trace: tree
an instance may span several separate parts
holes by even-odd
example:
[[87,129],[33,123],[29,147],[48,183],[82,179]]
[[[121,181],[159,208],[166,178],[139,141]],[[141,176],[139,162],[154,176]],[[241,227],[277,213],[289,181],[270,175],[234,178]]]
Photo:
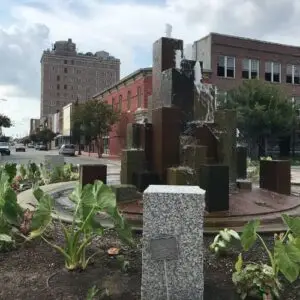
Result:
[[5,116],[7,115],[0,114],[0,127],[9,128],[13,125],[9,117]]
[[33,133],[34,134],[30,134],[29,139],[34,143],[38,142],[38,139],[37,134]]
[[10,137],[6,136],[1,136],[0,138],[0,142],[4,142],[8,143],[10,139]]
[[45,128],[39,131],[35,134],[31,135],[30,138],[31,140],[36,142],[40,142],[44,144],[48,143],[52,141],[56,135],[52,130],[48,128]]
[[76,106],[72,115],[73,120],[72,121],[73,127],[75,124],[80,127],[80,132],[84,135],[86,142],[90,143],[91,141],[95,141],[98,151],[98,156],[101,157],[101,153],[102,137],[108,133],[113,125],[118,121],[119,117],[119,112],[114,111],[111,105],[108,105],[107,103],[96,100],[93,99],[81,104],[78,104],[77,109]]
[[30,143],[31,141],[30,137],[28,136],[26,136],[21,139],[21,140],[24,145],[26,145]]
[[[237,88],[229,92],[225,97],[221,99],[220,108],[236,109],[237,113],[237,117],[238,129],[247,141],[254,145],[256,144],[259,148],[259,156],[265,156],[265,140],[270,137],[281,140],[285,139],[286,141],[285,146],[289,144],[289,138],[297,123],[295,108],[289,99],[284,94],[282,90],[273,84],[263,82],[259,80],[247,80]],[[289,152],[289,147],[283,151],[283,145],[280,146],[281,154]]]

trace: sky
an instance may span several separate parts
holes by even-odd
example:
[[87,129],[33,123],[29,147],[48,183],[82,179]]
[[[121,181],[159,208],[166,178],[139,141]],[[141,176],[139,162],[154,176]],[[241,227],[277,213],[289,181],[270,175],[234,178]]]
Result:
[[186,44],[197,40],[211,32],[236,35],[295,45],[300,45],[299,25],[300,13],[300,0],[152,0],[0,0],[0,68],[0,98],[8,101],[0,101],[0,112],[9,116],[14,121],[14,127],[4,130],[5,135],[24,136],[29,130],[29,118],[39,118],[40,102],[40,59],[43,50],[49,48],[57,40],[66,40],[71,37],[77,45],[78,50],[83,52],[105,50],[121,60],[121,77],[125,76],[137,69],[143,67],[148,67],[152,65],[152,43],[165,34],[165,24],[169,22],[173,26],[172,36],[183,39]]

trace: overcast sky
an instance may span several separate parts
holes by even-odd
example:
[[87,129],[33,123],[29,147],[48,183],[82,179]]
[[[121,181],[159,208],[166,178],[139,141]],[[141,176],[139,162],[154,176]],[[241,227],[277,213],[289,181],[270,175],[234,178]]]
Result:
[[152,63],[152,43],[164,34],[165,23],[170,23],[173,27],[172,36],[184,39],[185,43],[190,43],[206,35],[211,31],[244,36],[289,44],[300,45],[299,25],[300,15],[300,0],[159,0],[7,0],[0,0],[0,98],[7,98],[6,102],[0,101],[0,111],[8,115],[16,123],[13,128],[4,130],[7,135],[23,134],[29,130],[29,118],[39,118],[40,96],[40,60],[43,49],[50,48],[54,41],[72,38],[80,51],[86,52],[91,51],[104,50],[121,59],[121,76],[125,76],[136,69],[142,67],[149,67]]

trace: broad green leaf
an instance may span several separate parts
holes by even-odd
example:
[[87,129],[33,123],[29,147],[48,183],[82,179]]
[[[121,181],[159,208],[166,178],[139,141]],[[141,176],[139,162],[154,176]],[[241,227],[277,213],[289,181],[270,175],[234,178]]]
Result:
[[16,194],[11,188],[7,188],[3,196],[4,204],[2,208],[2,212],[7,221],[14,225],[18,226],[19,224],[20,218],[22,217],[23,213],[22,209],[21,208],[17,202],[17,198]]
[[281,242],[277,240],[278,241],[275,241],[274,253],[274,257],[280,271],[286,278],[291,283],[295,281],[298,277],[300,268],[298,263],[300,260],[300,255],[299,251],[294,245],[290,244],[285,245]]
[[33,192],[33,194],[37,201],[39,202],[44,195],[43,189],[42,191],[39,187],[36,187]]
[[7,174],[9,177],[9,182],[12,182],[15,177],[16,177],[17,171],[17,164],[15,163],[7,163],[4,165],[4,169]]
[[292,217],[286,214],[282,214],[282,218],[283,220],[289,228],[295,235],[300,237],[300,217]]
[[93,188],[93,193],[98,207],[100,211],[107,210],[105,209],[116,207],[116,199],[115,195],[109,186],[100,181],[95,181]]
[[249,222],[244,226],[244,228],[241,237],[241,243],[244,250],[247,251],[252,247],[257,238],[257,230],[260,224],[260,221],[258,220],[254,220]]
[[0,234],[0,242],[12,243],[13,241],[12,237],[6,234]]
[[36,237],[41,236],[52,221],[52,216],[53,200],[50,195],[45,194],[40,200],[33,215],[33,216],[30,229],[32,229],[30,233],[29,238],[32,239]]
[[235,264],[235,269],[238,273],[239,272],[242,270],[243,262],[242,254],[240,253],[238,257],[238,259]]

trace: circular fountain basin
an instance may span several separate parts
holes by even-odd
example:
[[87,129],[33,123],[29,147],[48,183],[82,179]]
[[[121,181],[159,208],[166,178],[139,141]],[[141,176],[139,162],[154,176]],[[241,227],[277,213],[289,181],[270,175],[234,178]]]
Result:
[[[214,233],[224,228],[230,228],[240,232],[248,221],[258,218],[261,222],[260,232],[267,232],[282,231],[286,228],[281,219],[281,214],[284,213],[291,215],[300,215],[300,205],[299,188],[297,194],[294,190],[291,195],[282,195],[254,187],[252,191],[241,191],[230,195],[230,210],[228,211],[211,213],[205,212],[204,219],[204,233]],[[72,217],[74,208],[74,204],[68,197],[74,188],[77,182],[65,182],[48,185],[41,187],[45,192],[50,194],[55,200],[55,206],[58,216],[52,216],[66,222],[72,222]],[[131,200],[133,201],[117,204],[120,210],[132,226],[134,230],[142,230],[143,214],[143,208],[142,201],[138,200]],[[31,209],[36,202],[30,189],[18,195],[18,202],[24,209],[28,208]],[[97,220],[105,227],[112,227],[112,223],[105,213],[98,214]]]

